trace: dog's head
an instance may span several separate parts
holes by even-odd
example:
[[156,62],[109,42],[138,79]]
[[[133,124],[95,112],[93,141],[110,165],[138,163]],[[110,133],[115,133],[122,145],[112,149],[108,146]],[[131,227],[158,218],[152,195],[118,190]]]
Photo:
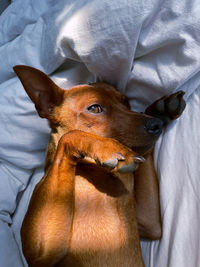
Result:
[[69,90],[64,90],[60,88],[44,73],[34,68],[20,65],[13,67],[15,71],[22,83],[27,93],[33,102],[39,115],[43,118],[47,118],[53,131],[57,133],[59,137],[72,130],[77,129],[87,132],[93,133],[100,136],[113,138],[137,152],[143,155],[151,149],[161,132],[162,128],[162,121],[158,119],[139,113],[131,111],[126,97],[120,93],[111,86],[105,83],[96,83],[88,85],[81,85],[73,87]]

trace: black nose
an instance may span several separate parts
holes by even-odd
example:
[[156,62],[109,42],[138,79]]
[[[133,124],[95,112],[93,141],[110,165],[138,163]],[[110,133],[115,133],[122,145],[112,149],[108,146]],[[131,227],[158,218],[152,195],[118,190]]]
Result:
[[160,134],[161,134],[162,128],[163,127],[163,123],[160,119],[156,118],[152,118],[148,120],[145,124],[145,128],[148,133],[156,136]]

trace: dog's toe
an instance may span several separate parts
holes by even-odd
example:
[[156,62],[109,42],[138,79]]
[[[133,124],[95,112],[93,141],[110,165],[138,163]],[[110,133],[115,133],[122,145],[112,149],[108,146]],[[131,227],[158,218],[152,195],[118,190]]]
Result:
[[118,159],[116,157],[115,159],[111,159],[106,161],[104,161],[102,165],[109,168],[113,168],[112,169],[116,167],[118,163]]
[[135,159],[134,160],[128,164],[121,163],[121,166],[119,166],[118,171],[118,172],[123,173],[129,173],[133,172],[138,168],[140,164],[145,162],[145,158],[141,156],[137,156],[133,158]]
[[182,113],[185,108],[186,104],[183,98],[184,92],[182,91],[180,91],[170,96],[169,97],[166,101],[166,105],[168,113],[171,119],[175,119],[179,117]]
[[127,165],[122,165],[118,170],[118,172],[123,173],[130,173],[134,171],[136,166],[135,165],[133,161],[132,163],[131,163]]
[[125,158],[123,154],[119,152],[118,152],[116,153],[115,153],[113,157],[110,159],[103,162],[102,165],[109,168],[114,169],[117,165],[119,160],[120,161],[125,161]]

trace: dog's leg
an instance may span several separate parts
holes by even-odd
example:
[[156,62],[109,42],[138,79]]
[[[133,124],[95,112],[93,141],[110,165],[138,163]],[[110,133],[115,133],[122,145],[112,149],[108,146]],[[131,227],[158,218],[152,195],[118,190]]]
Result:
[[141,238],[149,239],[153,240],[160,239],[162,234],[161,223],[160,209],[159,194],[159,188],[156,173],[154,168],[153,157],[152,153],[146,157],[146,161],[134,172],[135,202],[135,208],[138,225],[139,233]]
[[48,266],[53,266],[66,254],[69,243],[73,217],[74,207],[74,190],[75,162],[66,158],[64,151],[64,147],[61,143],[57,150],[54,162],[49,170],[41,181],[36,187],[32,196],[21,230],[21,235],[23,251],[29,265],[33,267]]
[[[151,154],[147,156],[146,162],[142,164],[139,168],[135,173],[135,188],[136,210],[136,214],[138,222],[140,237],[144,238],[153,239],[159,239],[161,236],[161,219],[160,215],[159,192],[158,181],[154,167],[153,158],[153,151]],[[167,125],[172,120],[174,120],[181,116],[186,104],[183,98],[184,92],[180,91],[169,96],[165,96],[159,99],[152,104],[146,109],[145,114],[159,118],[162,120],[164,125]]]
[[69,249],[74,210],[74,182],[76,166],[79,159],[85,156],[92,158],[99,164],[114,171],[125,172],[133,172],[134,168],[134,158],[132,150],[122,145],[114,139],[100,137],[80,131],[74,130],[65,135],[60,139],[54,160],[52,165],[47,172],[45,176],[37,186],[34,192],[26,215],[22,227],[21,234],[24,254],[30,266],[34,267],[45,266],[53,266],[59,262],[66,254]]

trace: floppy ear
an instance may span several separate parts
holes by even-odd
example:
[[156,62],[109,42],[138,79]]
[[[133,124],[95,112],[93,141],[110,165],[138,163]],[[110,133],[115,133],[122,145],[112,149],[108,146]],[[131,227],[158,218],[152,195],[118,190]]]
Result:
[[37,111],[40,117],[44,118],[51,119],[52,112],[54,107],[59,105],[61,104],[63,100],[64,90],[60,88],[44,73],[37,69],[27,66],[22,65],[18,65],[13,68],[19,78],[25,89],[27,93],[30,98],[34,103]]

